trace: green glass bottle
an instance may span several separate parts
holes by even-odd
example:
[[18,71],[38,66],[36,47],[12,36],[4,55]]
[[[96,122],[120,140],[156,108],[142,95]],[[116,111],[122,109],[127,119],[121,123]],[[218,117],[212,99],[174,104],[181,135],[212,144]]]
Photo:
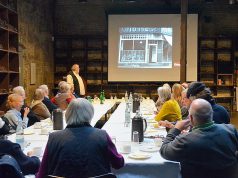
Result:
[[100,98],[99,96],[100,102],[100,104],[103,104],[104,102],[103,92],[100,92]]
[[103,101],[105,101],[105,93],[103,89],[102,93],[103,97]]

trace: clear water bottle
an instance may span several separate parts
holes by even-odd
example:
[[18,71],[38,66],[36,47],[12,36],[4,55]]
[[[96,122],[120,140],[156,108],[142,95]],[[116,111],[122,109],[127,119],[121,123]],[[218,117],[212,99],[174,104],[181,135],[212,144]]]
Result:
[[129,103],[126,103],[125,116],[125,126],[128,127],[130,122],[130,108]]
[[18,121],[18,124],[16,130],[16,143],[18,143],[21,147],[23,150],[24,146],[24,133],[22,121],[20,118]]
[[125,97],[125,101],[127,104],[128,100],[128,94],[126,90]]
[[129,99],[130,112],[131,110],[132,112],[133,106],[133,99],[132,92],[130,92]]

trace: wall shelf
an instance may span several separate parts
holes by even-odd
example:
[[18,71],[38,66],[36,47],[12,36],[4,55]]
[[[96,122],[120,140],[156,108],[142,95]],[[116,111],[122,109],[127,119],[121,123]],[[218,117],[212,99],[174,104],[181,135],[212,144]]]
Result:
[[12,88],[19,85],[19,67],[18,44],[18,15],[16,10],[17,8],[17,0],[1,0],[0,3],[0,111],[5,111],[6,109],[6,100],[9,93],[11,93]]
[[219,104],[221,104],[231,111],[234,108],[231,105],[232,101],[229,101],[234,98],[234,87],[236,83],[234,79],[235,72],[234,53],[234,38],[228,37],[201,37],[199,40],[199,66],[198,79],[206,84],[206,86],[210,87],[213,94]]

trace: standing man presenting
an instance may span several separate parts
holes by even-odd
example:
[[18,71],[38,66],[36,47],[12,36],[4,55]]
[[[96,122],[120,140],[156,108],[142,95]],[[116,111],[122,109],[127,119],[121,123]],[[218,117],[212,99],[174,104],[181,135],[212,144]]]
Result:
[[85,88],[83,80],[81,76],[79,76],[80,68],[78,64],[74,64],[71,68],[71,70],[67,76],[67,83],[68,83],[72,86],[74,87],[74,92],[80,97],[84,97],[85,95]]

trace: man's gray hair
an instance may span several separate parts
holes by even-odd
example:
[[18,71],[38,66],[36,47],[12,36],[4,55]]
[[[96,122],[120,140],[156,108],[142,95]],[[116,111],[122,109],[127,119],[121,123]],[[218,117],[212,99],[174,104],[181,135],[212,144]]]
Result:
[[189,114],[192,115],[195,120],[199,123],[204,123],[212,121],[213,117],[213,110],[211,104],[207,101],[203,99],[195,99],[192,103],[189,110]]
[[45,95],[44,96],[44,92],[41,88],[37,88],[35,91],[33,98],[35,100],[43,100]]
[[41,84],[38,88],[43,90],[44,94],[47,96],[48,96],[49,92],[48,86],[44,84],[42,86]]
[[62,93],[66,93],[70,92],[71,86],[70,84],[66,82],[62,82],[60,86],[59,87],[59,92]]
[[67,125],[79,125],[84,123],[88,123],[90,124],[92,119],[94,115],[94,108],[92,104],[87,100],[83,98],[76,98],[78,99],[73,99],[70,103],[67,109],[65,116],[66,121]]

